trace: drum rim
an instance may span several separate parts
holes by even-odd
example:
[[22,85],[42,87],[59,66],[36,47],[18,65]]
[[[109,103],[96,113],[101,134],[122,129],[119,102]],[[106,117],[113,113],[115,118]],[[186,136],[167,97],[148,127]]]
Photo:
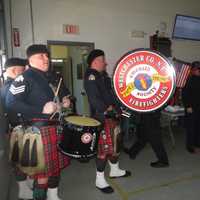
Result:
[[[72,115],[74,116],[69,116],[64,118],[65,122],[78,126],[85,127],[99,127],[101,124],[99,121],[93,118],[85,116],[80,116]],[[70,121],[66,120],[67,118],[71,118],[69,117],[86,118],[92,120],[97,124],[95,125],[91,125],[77,124]]]
[[[148,48],[136,48],[138,49],[131,50],[127,52],[122,56],[121,57],[117,62],[114,68],[112,76],[112,85],[114,92],[115,95],[117,99],[122,105],[131,110],[137,112],[143,113],[147,113],[151,112],[156,111],[163,108],[167,103],[173,95],[175,91],[176,87],[176,74],[175,70],[173,66],[173,63],[165,56],[159,52]],[[116,91],[116,87],[114,81],[115,83],[116,69],[117,69],[120,62],[121,62],[129,55],[136,52],[140,52],[138,51],[146,51],[150,52],[159,56],[168,63],[169,66],[172,70],[173,86],[171,90],[170,94],[166,100],[158,107],[156,109],[142,110],[134,109],[131,107],[125,104],[124,103],[122,99],[117,95]]]
[[63,148],[60,147],[60,144],[58,144],[58,148],[62,154],[63,153],[65,155],[69,156],[73,158],[90,158],[96,155],[98,153],[96,152],[88,154],[78,155],[77,155],[70,153],[65,152],[63,149]]

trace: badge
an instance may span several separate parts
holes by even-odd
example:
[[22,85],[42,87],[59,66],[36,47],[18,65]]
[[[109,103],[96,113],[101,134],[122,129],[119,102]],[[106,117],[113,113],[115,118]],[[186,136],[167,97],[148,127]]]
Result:
[[122,103],[127,107],[132,110],[140,112],[148,112],[156,110],[163,106],[169,99],[173,93],[175,88],[175,72],[174,68],[168,59],[161,55],[160,53],[146,49],[140,49],[129,52],[119,60],[116,66],[113,77],[114,89],[117,96]]
[[92,138],[92,137],[91,133],[84,133],[81,137],[81,141],[85,144],[87,144],[91,142]]
[[95,77],[92,73],[88,78],[88,80],[95,80]]

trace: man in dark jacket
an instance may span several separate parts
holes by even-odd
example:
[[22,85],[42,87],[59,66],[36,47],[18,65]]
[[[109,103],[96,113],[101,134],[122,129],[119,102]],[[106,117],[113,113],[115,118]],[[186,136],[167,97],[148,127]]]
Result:
[[6,132],[7,131],[6,124],[5,114],[3,113],[5,113],[3,107],[1,97],[0,99],[0,123],[1,121],[0,126],[0,135],[4,135]]
[[[0,183],[0,187],[3,188],[1,196],[2,199],[7,199],[10,185],[9,186],[11,175],[10,177],[11,171],[8,161],[7,148],[8,138],[6,137],[9,130],[9,122],[7,114],[8,114],[5,105],[5,99],[10,86],[13,80],[20,74],[24,71],[25,65],[26,63],[24,59],[16,58],[8,58],[4,66],[6,70],[5,74],[7,78],[4,84],[0,90],[0,141],[0,168],[4,168],[4,171],[1,171],[0,176],[5,178],[6,179],[2,178],[2,179]],[[26,176],[23,176],[24,179],[26,179]],[[9,115],[13,116],[11,113]]]
[[168,157],[162,141],[162,137],[160,129],[160,111],[153,111],[155,112],[147,113],[141,113],[140,116],[140,120],[137,126],[137,140],[135,144],[131,147],[128,153],[129,153],[131,159],[135,159],[136,157],[139,153],[145,146],[147,142],[149,142],[158,159],[156,162],[154,162],[150,163],[151,167],[159,168],[164,167],[168,167],[169,165]]
[[[57,124],[50,124],[48,119],[54,114],[60,110],[61,105],[57,102],[55,102],[55,94],[53,89],[49,84],[49,80],[47,76],[47,73],[49,69],[49,54],[46,45],[35,44],[28,47],[27,51],[27,55],[29,63],[29,68],[21,75],[16,78],[12,83],[6,97],[6,105],[9,111],[16,113],[21,113],[21,114],[25,120],[30,122],[39,128],[42,136],[42,140],[44,151],[46,170],[39,173],[34,174],[33,179],[34,177],[35,182],[32,195],[35,200],[46,200],[46,196],[48,200],[61,200],[58,196],[58,185],[59,183],[61,170],[69,164],[68,158],[62,154],[57,148],[57,143],[59,140],[59,136],[57,133]],[[70,105],[70,100],[65,96],[61,97],[62,106],[66,108]],[[34,123],[35,119],[38,122]]]
[[87,60],[89,68],[86,70],[84,81],[84,85],[88,98],[91,110],[91,116],[101,122],[103,126],[103,130],[99,136],[98,150],[96,162],[97,171],[96,174],[96,187],[105,193],[112,193],[113,191],[112,187],[106,182],[104,175],[104,171],[108,159],[110,168],[110,177],[124,177],[132,175],[129,171],[123,170],[119,168],[119,164],[118,160],[119,156],[119,151],[117,145],[114,141],[118,141],[120,133],[119,129],[119,125],[113,117],[108,117],[108,114],[111,113],[117,112],[119,109],[112,91],[110,79],[108,77],[106,72],[106,64],[105,56],[103,51],[99,49],[94,49],[89,55]]
[[6,152],[6,132],[7,130],[6,121],[3,108],[2,106],[1,97],[0,100],[0,170],[1,168],[0,173],[1,180],[0,178],[1,195],[1,199],[3,200],[7,200],[9,191],[10,184],[9,186],[10,180],[10,174],[11,172],[9,166],[8,159],[5,152]]
[[[4,68],[5,66],[6,71],[5,72],[6,80],[3,86],[0,90],[1,94],[1,99],[3,108],[7,116],[8,114],[9,116],[9,120],[6,121],[7,131],[8,131],[9,122],[12,126],[15,126],[16,120],[17,120],[15,114],[13,113],[8,113],[8,111],[6,107],[6,102],[5,104],[7,94],[11,84],[16,77],[24,72],[26,64],[26,60],[25,59],[17,58],[8,58],[6,62]],[[8,116],[7,117],[8,119]]]
[[192,63],[192,66],[191,75],[189,78],[182,92],[182,98],[186,113],[186,146],[187,150],[191,153],[200,153],[200,62],[196,61]]

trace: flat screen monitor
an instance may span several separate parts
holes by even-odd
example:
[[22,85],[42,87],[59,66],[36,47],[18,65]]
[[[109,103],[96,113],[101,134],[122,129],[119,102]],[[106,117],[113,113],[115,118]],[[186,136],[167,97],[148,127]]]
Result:
[[172,38],[177,39],[195,40],[199,40],[200,42],[200,17],[194,17],[190,16],[182,15],[177,14],[175,20],[172,36]]

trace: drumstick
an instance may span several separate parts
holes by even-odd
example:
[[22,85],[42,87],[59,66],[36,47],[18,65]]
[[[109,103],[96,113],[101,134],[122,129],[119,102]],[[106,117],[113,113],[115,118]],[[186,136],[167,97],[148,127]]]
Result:
[[53,118],[57,112],[58,111],[54,112],[50,117],[50,120],[53,119]]
[[[55,95],[54,98],[55,100],[56,98],[57,97],[61,86],[62,80],[62,78],[60,78],[56,91],[54,95]],[[51,115],[50,120],[53,119],[53,118],[57,112],[58,111],[55,112]]]
[[58,86],[55,93],[55,97],[57,97],[59,92],[62,80],[62,78],[60,78]]

